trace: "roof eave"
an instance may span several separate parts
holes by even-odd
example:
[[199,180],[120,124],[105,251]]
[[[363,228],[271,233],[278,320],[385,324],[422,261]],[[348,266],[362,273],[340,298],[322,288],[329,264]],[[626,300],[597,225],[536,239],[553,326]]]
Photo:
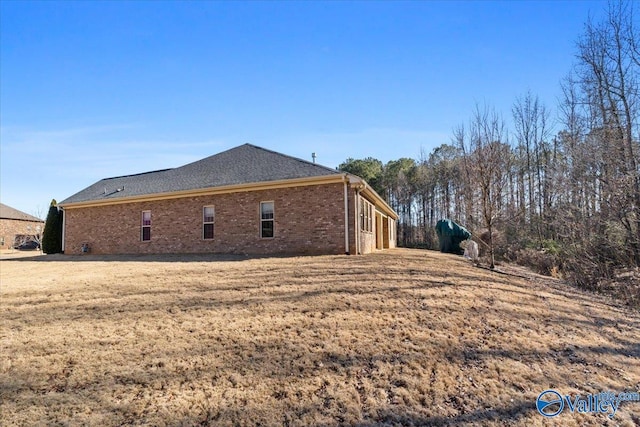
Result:
[[360,187],[361,194],[365,195],[370,199],[375,202],[376,207],[381,211],[395,220],[399,219],[399,216],[387,203],[365,180],[355,175],[350,174],[349,179],[352,185]]
[[78,202],[60,203],[58,206],[64,209],[69,209],[99,206],[104,206],[147,201],[166,200],[171,199],[238,192],[255,191],[291,187],[306,186],[344,182],[344,174],[335,173],[337,174],[300,178],[288,179],[221,186],[159,193],[130,196],[106,199],[96,199]]
[[45,221],[41,219],[37,218],[34,217],[33,219],[25,218],[20,218],[4,216],[0,216],[0,219],[7,220],[19,221],[32,222],[37,222],[44,223]]

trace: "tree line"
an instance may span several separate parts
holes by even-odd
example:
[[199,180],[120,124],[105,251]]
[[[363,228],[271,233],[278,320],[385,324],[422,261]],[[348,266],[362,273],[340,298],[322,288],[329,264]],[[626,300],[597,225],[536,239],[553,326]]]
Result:
[[450,218],[469,228],[480,243],[490,264],[497,258],[534,264],[548,273],[557,270],[586,286],[591,286],[600,278],[613,276],[619,267],[640,266],[640,119],[640,40],[630,1],[610,2],[605,19],[596,22],[589,20],[577,42],[575,66],[561,83],[562,94],[554,113],[529,91],[513,101],[509,128],[504,114],[487,105],[477,105],[470,118],[452,131],[451,141],[421,155],[419,159],[401,158],[384,164],[375,158],[347,159],[338,169],[356,174],[365,179],[399,213],[398,244],[402,246],[437,248],[434,225],[439,219]]

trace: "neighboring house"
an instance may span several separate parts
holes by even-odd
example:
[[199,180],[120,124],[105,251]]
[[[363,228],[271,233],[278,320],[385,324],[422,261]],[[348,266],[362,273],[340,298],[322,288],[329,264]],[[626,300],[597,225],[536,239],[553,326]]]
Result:
[[20,211],[4,204],[0,204],[0,249],[8,249],[33,238],[36,234],[41,234],[44,229],[44,221],[36,217]]
[[397,215],[373,189],[359,177],[252,145],[246,144],[178,168],[104,179],[68,198],[58,205],[64,210],[63,249],[66,254],[92,253],[100,254],[184,253],[291,254],[359,254],[385,248],[395,247]]

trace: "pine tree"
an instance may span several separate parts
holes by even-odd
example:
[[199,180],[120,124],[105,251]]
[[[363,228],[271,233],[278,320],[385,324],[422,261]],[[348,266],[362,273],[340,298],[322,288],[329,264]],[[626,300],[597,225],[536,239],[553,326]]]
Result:
[[58,209],[56,200],[54,198],[50,205],[49,211],[46,220],[42,240],[42,249],[44,253],[51,254],[62,252],[62,212]]

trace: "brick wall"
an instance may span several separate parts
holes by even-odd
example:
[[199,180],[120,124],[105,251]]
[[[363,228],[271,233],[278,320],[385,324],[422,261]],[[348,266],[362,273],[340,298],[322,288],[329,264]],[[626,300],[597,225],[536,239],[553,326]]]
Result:
[[[106,206],[70,209],[65,210],[65,254],[80,254],[82,243],[88,243],[93,254],[189,253],[306,254],[341,254],[345,252],[344,229],[344,183],[329,184],[235,193],[155,201],[149,201]],[[265,239],[260,237],[260,201],[273,201],[275,213],[275,238]],[[202,210],[204,206],[215,206],[214,240],[203,240]],[[152,216],[151,241],[141,242],[141,216],[143,210],[150,210]],[[349,189],[350,233],[350,247],[354,247],[353,216],[353,191]]]
[[32,235],[36,234],[35,228],[39,226],[43,230],[44,226],[44,222],[31,221],[11,219],[0,219],[0,249],[8,249],[13,246],[15,237],[17,235]]
[[357,254],[356,237],[356,227],[359,227],[359,223],[360,222],[356,223],[355,209],[356,209],[355,203],[356,199],[356,191],[348,187],[348,214],[349,236],[349,254]]

